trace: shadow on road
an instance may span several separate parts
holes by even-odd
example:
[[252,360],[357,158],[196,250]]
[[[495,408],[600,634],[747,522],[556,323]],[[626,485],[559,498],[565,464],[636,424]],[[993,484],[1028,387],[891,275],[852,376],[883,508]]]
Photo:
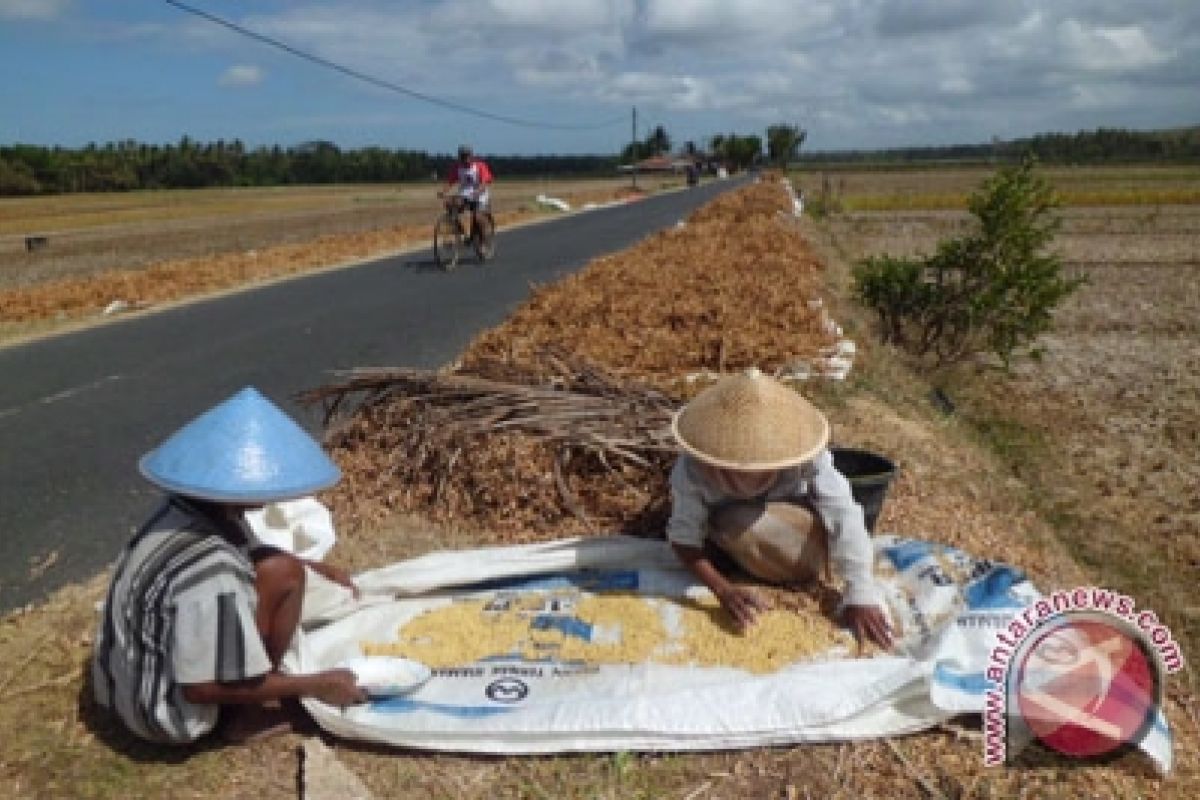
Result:
[[421,258],[406,261],[404,265],[406,268],[411,269],[416,272],[440,272],[444,270],[432,256],[426,256]]
[[[416,272],[446,272],[433,257],[425,257],[406,261],[403,266]],[[484,268],[490,266],[494,261],[481,262],[473,256],[467,256],[462,259],[452,271],[456,271],[471,268]]]

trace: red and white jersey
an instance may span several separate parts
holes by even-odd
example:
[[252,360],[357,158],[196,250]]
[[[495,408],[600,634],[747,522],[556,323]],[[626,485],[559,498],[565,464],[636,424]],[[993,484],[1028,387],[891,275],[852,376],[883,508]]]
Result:
[[457,162],[452,166],[447,181],[452,184],[457,184],[457,194],[472,200],[481,200],[486,198],[488,187],[493,179],[490,169],[484,161],[474,158],[467,166]]

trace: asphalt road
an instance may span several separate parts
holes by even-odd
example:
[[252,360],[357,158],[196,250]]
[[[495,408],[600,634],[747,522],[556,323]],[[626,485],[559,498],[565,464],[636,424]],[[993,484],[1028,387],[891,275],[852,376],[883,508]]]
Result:
[[0,613],[39,599],[65,584],[94,575],[113,560],[128,537],[157,504],[159,491],[139,477],[136,460],[182,425],[244,386],[253,385],[315,434],[319,432],[318,410],[296,404],[295,393],[328,382],[331,370],[373,366],[439,367],[453,360],[477,333],[502,321],[529,293],[531,284],[543,284],[578,269],[598,255],[622,249],[653,232],[671,226],[735,182],[714,183],[500,233],[495,260],[482,267],[468,261],[450,274],[437,269],[428,250],[313,275],[0,350]]

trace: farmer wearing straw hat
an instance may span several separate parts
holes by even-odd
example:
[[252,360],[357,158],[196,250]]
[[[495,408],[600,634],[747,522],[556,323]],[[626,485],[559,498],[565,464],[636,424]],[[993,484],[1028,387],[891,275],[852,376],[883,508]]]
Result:
[[342,571],[271,548],[253,547],[243,513],[268,503],[303,497],[338,482],[342,473],[307,433],[255,389],[247,387],[186,425],[139,461],[142,475],[168,493],[163,504],[127,545],[116,565],[99,627],[91,670],[97,703],[114,711],[134,734],[155,742],[184,745],[214,730],[220,719],[226,739],[237,742],[289,728],[299,714],[298,698],[311,697],[341,707],[366,700],[351,671],[339,669],[299,676],[280,673],[279,666],[300,621],[308,569],[353,591],[353,584]]
[[799,585],[817,577],[828,558],[844,581],[843,617],[860,642],[868,638],[886,649],[892,642],[892,631],[882,607],[882,595],[872,576],[873,553],[861,506],[853,499],[848,480],[835,468],[828,449],[829,425],[825,416],[798,393],[756,370],[725,378],[699,394],[673,417],[672,430],[682,452],[670,475],[672,510],[666,534],[680,560],[715,594],[740,629],[749,626],[767,605],[753,590],[731,583],[714,564],[705,546],[716,546],[747,572],[770,583]]

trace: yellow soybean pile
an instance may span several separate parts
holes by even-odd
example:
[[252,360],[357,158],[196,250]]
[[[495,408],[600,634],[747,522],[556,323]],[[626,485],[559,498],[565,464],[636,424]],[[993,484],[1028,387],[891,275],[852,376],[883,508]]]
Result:
[[[403,625],[393,642],[362,642],[364,654],[408,657],[434,668],[460,666],[490,657],[506,655],[526,659],[583,662],[591,664],[636,664],[649,662],[679,665],[726,666],[758,673],[773,672],[795,662],[819,656],[838,646],[851,647],[854,640],[815,610],[790,608],[765,611],[751,628],[741,634],[733,628],[730,617],[713,597],[696,600],[652,598],[622,593],[554,597],[535,594],[512,599],[499,606],[493,600],[467,599],[425,612]],[[547,619],[549,608],[559,609],[559,615],[573,623],[585,623],[592,628],[591,640],[564,632],[558,627],[534,628],[534,618]]]

